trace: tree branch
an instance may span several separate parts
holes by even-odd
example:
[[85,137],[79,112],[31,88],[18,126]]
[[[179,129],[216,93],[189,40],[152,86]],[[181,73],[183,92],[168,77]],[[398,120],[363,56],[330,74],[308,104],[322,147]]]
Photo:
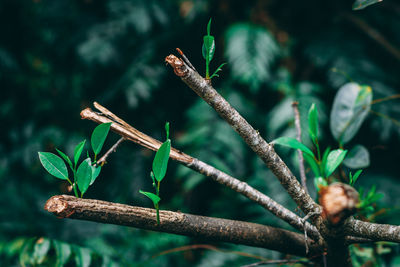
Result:
[[349,218],[345,225],[345,234],[365,238],[375,241],[387,241],[400,243],[400,226],[383,224],[379,224],[361,221],[353,218]]
[[[171,148],[170,157],[184,165],[194,170],[211,178],[215,181],[230,188],[257,203],[275,215],[288,223],[292,226],[300,231],[304,231],[304,227],[303,220],[295,214],[270,198],[247,184],[209,165],[174,148]],[[111,130],[127,139],[147,148],[156,151],[161,144],[161,142],[143,133],[131,126],[104,107],[95,102],[94,106],[104,114],[101,114],[94,112],[89,108],[84,109],[81,113],[82,119],[88,119],[100,123],[113,122],[111,126]],[[315,240],[320,240],[321,237],[316,228],[306,221],[305,227],[310,236]]]
[[97,165],[99,165],[101,166],[105,164],[108,157],[111,153],[116,152],[116,150],[121,143],[125,140],[127,140],[123,137],[121,137],[105,154],[97,161]]
[[[226,242],[245,245],[265,248],[278,251],[289,254],[303,256],[305,255],[304,237],[300,234],[277,228],[252,223],[187,214],[179,212],[164,211],[160,211],[160,225],[156,221],[156,211],[152,209],[132,206],[98,200],[77,198],[72,196],[64,195],[58,195],[50,198],[46,203],[44,209],[61,218],[79,219],[97,222],[127,226],[143,229],[189,236],[201,238],[211,241]],[[311,252],[315,255],[322,253],[314,243],[311,247]]]
[[[296,133],[296,138],[300,143],[302,142],[301,137],[301,130],[300,119],[300,115],[298,107],[298,102],[293,102],[292,105],[294,112],[295,123]],[[308,190],[307,188],[305,171],[304,164],[304,160],[302,151],[299,149],[298,148],[299,165],[299,169],[300,173],[301,183],[304,188],[304,189],[308,195]]]
[[291,172],[287,166],[277,154],[271,145],[266,142],[260,135],[223,97],[212,87],[211,83],[207,81],[196,72],[186,65],[184,61],[173,55],[168,55],[165,60],[174,70],[175,74],[212,107],[216,110],[219,115],[232,126],[232,127],[243,139],[248,145],[264,162],[275,175],[291,197],[302,210],[306,214],[320,210],[319,205],[314,202],[299,183],[296,178]]

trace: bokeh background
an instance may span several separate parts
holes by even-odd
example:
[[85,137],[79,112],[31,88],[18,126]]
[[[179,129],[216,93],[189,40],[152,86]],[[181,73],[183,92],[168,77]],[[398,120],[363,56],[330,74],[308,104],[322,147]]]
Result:
[[[309,105],[316,102],[320,115],[321,146],[337,148],[329,129],[329,114],[335,94],[339,88],[350,80],[373,87],[374,99],[397,95],[400,87],[400,2],[387,0],[360,11],[352,11],[353,0],[324,1],[262,0],[240,1],[217,0],[167,1],[145,0],[0,0],[0,262],[0,266],[54,266],[59,256],[56,251],[72,252],[65,266],[181,266],[241,266],[258,260],[241,254],[237,251],[272,259],[282,257],[279,253],[250,247],[211,243],[218,249],[189,249],[178,252],[167,250],[184,246],[208,243],[204,240],[68,219],[61,220],[43,210],[44,202],[53,195],[67,193],[66,184],[48,174],[38,160],[38,151],[55,152],[56,147],[71,155],[76,144],[89,137],[96,124],[79,118],[80,111],[97,101],[138,129],[160,140],[164,139],[164,122],[170,121],[173,146],[245,181],[292,210],[296,208],[274,176],[246,146],[237,134],[182,82],[164,62],[164,58],[180,47],[200,73],[204,74],[205,63],[200,52],[208,20],[213,17],[211,31],[216,39],[216,53],[211,65],[212,70],[225,61],[227,64],[212,83],[267,139],[294,135],[293,114],[290,105],[293,100],[299,101],[303,127]],[[377,204],[375,222],[399,224],[400,100],[395,99],[371,106],[373,110],[350,145],[362,144],[369,150],[371,162],[357,183],[367,189],[376,184],[378,191],[385,195]],[[242,220],[290,228],[260,207],[230,190],[174,162],[170,162],[168,172],[161,189],[161,208],[203,215]],[[148,207],[152,207],[150,201],[138,193],[138,189],[151,190],[149,174],[154,153],[126,141],[109,159],[100,176],[84,197]],[[363,248],[357,256],[360,264],[367,262],[381,266],[392,266],[400,262],[398,246],[382,244]],[[296,153],[283,149],[277,150],[298,175]],[[107,140],[106,147],[110,147],[119,137],[112,132]],[[48,249],[34,245],[42,236]],[[310,172],[308,172],[310,191],[315,194]]]

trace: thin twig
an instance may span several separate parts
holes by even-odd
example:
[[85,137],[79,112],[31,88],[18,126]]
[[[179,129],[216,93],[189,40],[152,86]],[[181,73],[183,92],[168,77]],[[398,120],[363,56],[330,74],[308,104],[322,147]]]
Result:
[[[66,195],[58,195],[51,198],[46,202],[45,209],[60,218],[77,219],[133,227],[143,229],[176,234],[201,238],[205,240],[220,242],[226,242],[270,249],[294,255],[305,256],[304,243],[304,238],[301,234],[278,228],[247,222],[217,218],[193,215],[180,212],[176,212],[160,210],[160,224],[157,224],[156,217],[156,210],[147,208],[138,207],[92,199],[84,199]],[[312,246],[313,255],[317,255],[321,253],[320,249],[318,245]]]
[[371,105],[383,102],[390,100],[391,100],[395,99],[400,98],[400,94],[397,94],[393,95],[377,99],[373,100],[371,103]]
[[195,71],[197,71],[195,68],[188,59],[185,55],[181,50],[182,49],[177,48],[176,49],[178,52],[182,57],[186,64]]
[[[302,219],[304,223],[305,224],[308,219],[314,216],[322,214],[321,213],[321,211],[317,211],[315,212],[311,212],[308,214]],[[304,234],[305,242],[306,254],[307,256],[309,252],[308,241],[307,230],[305,226],[304,229]]]
[[366,22],[360,18],[354,15],[348,14],[344,15],[344,16],[347,20],[351,22],[361,30],[373,40],[377,43],[379,44],[388,52],[398,60],[400,60],[400,50],[387,40],[380,32],[373,28]]
[[[300,143],[302,142],[301,137],[301,132],[300,115],[298,107],[298,102],[293,102],[292,105],[294,113],[295,122],[296,134],[296,138]],[[304,159],[302,151],[298,149],[299,164],[299,168],[301,180],[301,183],[305,190],[308,195],[308,190],[306,182],[306,177],[304,165]]]
[[105,154],[97,161],[97,165],[102,166],[105,164],[108,157],[111,153],[116,152],[116,150],[121,143],[125,140],[127,140],[123,137],[121,137]]

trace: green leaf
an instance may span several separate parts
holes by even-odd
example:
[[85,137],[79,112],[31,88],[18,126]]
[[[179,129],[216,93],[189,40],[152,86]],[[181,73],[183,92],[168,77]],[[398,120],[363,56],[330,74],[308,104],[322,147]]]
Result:
[[55,250],[56,254],[56,262],[55,266],[58,267],[63,267],[67,262],[71,254],[71,247],[69,244],[62,242],[54,240],[53,241],[53,246]]
[[212,36],[204,36],[203,39],[202,54],[204,59],[205,59],[209,62],[212,60],[215,52],[215,44],[214,37]]
[[73,166],[71,161],[67,155],[61,151],[56,148],[56,150],[59,154],[68,164],[73,171]]
[[353,186],[356,182],[358,178],[362,172],[362,170],[358,170],[353,176],[350,171],[350,182],[352,183],[349,183]]
[[112,123],[111,122],[109,123],[104,123],[97,126],[94,130],[91,137],[91,144],[95,155],[98,155],[100,152],[104,143]]
[[169,132],[170,126],[169,122],[166,122],[165,126],[166,134],[166,138],[168,141],[169,137]]
[[330,148],[329,146],[324,152],[321,163],[321,171],[324,177],[328,177],[327,176],[325,173],[325,168],[327,160],[329,154],[331,149]]
[[318,176],[320,177],[315,177],[314,180],[314,185],[317,191],[318,193],[320,189],[323,186],[328,186],[328,184],[325,178]]
[[75,262],[77,267],[89,267],[91,262],[91,252],[89,249],[83,248],[76,246],[74,246]]
[[316,177],[320,176],[321,175],[319,167],[317,162],[316,161],[314,156],[310,156],[309,154],[305,153],[303,154],[304,158],[309,165],[315,176]]
[[309,109],[308,117],[309,131],[310,137],[315,145],[319,144],[318,143],[318,112],[316,108],[314,102]]
[[219,77],[219,75],[217,73],[222,70],[222,67],[228,63],[222,63],[215,71],[210,77],[211,80],[213,77]]
[[168,139],[167,141],[162,144],[156,153],[155,157],[153,161],[152,169],[156,179],[159,183],[164,178],[166,173],[169,157],[171,145],[171,141]]
[[207,25],[207,35],[211,35],[211,25],[212,19],[211,17]]
[[365,168],[369,166],[370,162],[370,158],[368,150],[363,146],[361,145],[355,145],[348,153],[344,161],[343,162],[344,165],[352,169],[356,169]]
[[78,168],[76,173],[77,179],[77,184],[82,196],[87,190],[90,184],[92,178],[92,171],[91,160],[89,157],[82,162]]
[[384,1],[382,0],[356,0],[353,4],[352,9],[355,10],[360,10],[365,8],[376,3]]
[[43,263],[50,248],[50,240],[46,238],[39,238],[36,242],[33,249],[33,253],[32,257],[35,264],[39,265]]
[[92,171],[90,184],[91,186],[99,175],[101,171],[101,166],[95,166],[91,165]]
[[348,83],[341,87],[335,97],[330,117],[330,128],[334,137],[339,143],[344,144],[348,142],[353,138],[360,128],[370,109],[372,98],[372,89],[368,86],[361,86],[356,83]]
[[85,140],[81,142],[75,147],[74,152],[74,162],[75,166],[76,166],[78,162],[84,147],[86,140]]
[[286,146],[295,149],[299,149],[303,152],[306,153],[312,157],[314,157],[314,155],[312,151],[307,147],[303,144],[301,143],[297,140],[293,138],[287,137],[281,137],[272,141],[271,143]]
[[160,197],[155,194],[150,192],[146,192],[141,190],[139,190],[140,193],[146,196],[150,199],[151,199],[155,207],[158,204],[161,199],[160,198]]
[[68,180],[68,171],[66,166],[63,160],[55,154],[47,152],[38,152],[40,161],[42,165],[49,173],[57,178],[65,180]]
[[325,173],[326,177],[329,177],[342,162],[346,156],[347,150],[338,149],[331,151],[328,156],[325,167]]

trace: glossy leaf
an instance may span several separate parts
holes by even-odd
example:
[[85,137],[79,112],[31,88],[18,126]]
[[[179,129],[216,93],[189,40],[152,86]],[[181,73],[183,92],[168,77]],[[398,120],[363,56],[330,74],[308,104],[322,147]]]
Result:
[[76,246],[75,245],[73,250],[75,255],[75,259],[76,267],[89,267],[91,262],[91,252],[89,249],[83,248]]
[[314,156],[310,156],[309,154],[305,153],[304,152],[303,156],[306,161],[310,167],[316,177],[321,176],[320,170],[317,162],[316,161]]
[[61,151],[56,148],[56,150],[61,157],[67,162],[71,169],[73,169],[73,166],[71,161],[67,155]]
[[91,162],[90,158],[88,158],[82,162],[78,168],[76,173],[77,179],[77,183],[78,187],[81,192],[81,195],[83,195],[87,190],[90,184],[92,175],[92,169]]
[[58,267],[63,267],[67,262],[71,254],[71,247],[69,244],[62,242],[54,240],[53,241],[53,246],[55,250],[56,254],[56,261],[55,266]]
[[139,190],[140,193],[146,196],[150,199],[151,199],[155,207],[158,204],[161,199],[160,198],[160,197],[155,194],[150,192],[146,192],[141,190]]
[[314,102],[310,107],[308,115],[309,133],[311,139],[316,146],[318,144],[317,140],[318,136],[318,112],[316,108]]
[[324,152],[321,162],[321,171],[324,177],[328,177],[327,176],[325,173],[325,168],[328,156],[331,150],[329,146]]
[[169,157],[171,145],[171,141],[168,139],[167,141],[162,144],[156,153],[155,157],[153,161],[152,169],[155,177],[158,182],[162,182],[161,181],[165,176],[167,168]]
[[91,144],[95,155],[98,155],[100,152],[102,148],[109,131],[111,124],[112,123],[105,123],[98,125],[94,130],[91,137]]
[[101,166],[92,166],[94,165],[91,166],[92,170],[90,185],[92,185],[96,179],[99,175],[101,171]]
[[228,63],[222,63],[214,72],[210,77],[211,80],[213,77],[219,77],[219,75],[217,73],[222,70],[222,67]]
[[355,145],[348,153],[343,163],[346,166],[353,169],[358,169],[368,167],[370,163],[370,158],[368,150],[363,146],[361,145]]
[[348,83],[341,87],[335,97],[330,117],[330,128],[334,138],[342,144],[349,142],[355,135],[358,131],[369,112],[372,99],[372,89],[368,86],[361,86],[356,83]]
[[359,177],[362,172],[362,170],[358,170],[353,176],[350,171],[350,185],[352,185],[353,186]]
[[331,151],[327,157],[327,159],[325,167],[325,173],[326,177],[329,177],[342,162],[346,156],[347,150],[337,149],[332,151]]
[[202,54],[204,59],[205,59],[209,62],[212,60],[215,52],[215,41],[213,36],[209,36],[207,35],[203,37],[203,39]]
[[54,154],[49,152],[39,152],[39,158],[42,165],[49,173],[57,178],[65,180],[69,179],[68,178],[68,171],[66,166],[64,162],[61,158]]
[[356,0],[353,4],[352,9],[355,10],[360,10],[365,8],[376,3],[384,1],[382,0]]
[[289,147],[295,149],[299,149],[303,152],[308,154],[309,156],[314,157],[314,155],[312,151],[307,147],[296,139],[288,137],[282,137],[278,138],[271,142],[274,144],[277,144]]
[[81,142],[75,147],[74,152],[74,162],[75,166],[76,166],[78,162],[84,147],[86,140],[85,140]]

